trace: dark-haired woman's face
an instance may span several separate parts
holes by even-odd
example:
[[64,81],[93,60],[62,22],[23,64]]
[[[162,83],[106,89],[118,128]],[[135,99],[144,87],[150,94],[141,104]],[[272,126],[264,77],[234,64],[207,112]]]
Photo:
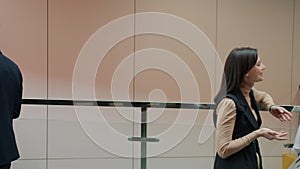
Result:
[[253,83],[261,81],[263,81],[263,71],[266,67],[261,61],[259,57],[258,58],[256,63],[244,77],[245,82]]

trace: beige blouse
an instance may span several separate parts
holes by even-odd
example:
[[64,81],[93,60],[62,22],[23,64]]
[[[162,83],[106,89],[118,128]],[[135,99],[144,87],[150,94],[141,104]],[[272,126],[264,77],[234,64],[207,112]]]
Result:
[[[258,138],[258,134],[257,131],[255,131],[237,139],[233,140],[232,141],[232,136],[235,122],[236,118],[236,109],[235,104],[233,100],[228,98],[224,98],[219,104],[217,108],[217,114],[218,120],[217,118],[216,140],[217,152],[220,157],[224,159],[235,153],[239,151],[248,145],[257,138]],[[265,109],[268,110],[270,106],[275,105],[271,96],[265,92],[259,91],[255,89],[253,89],[255,99],[260,106]],[[256,117],[255,111],[251,111],[254,113],[255,117]]]

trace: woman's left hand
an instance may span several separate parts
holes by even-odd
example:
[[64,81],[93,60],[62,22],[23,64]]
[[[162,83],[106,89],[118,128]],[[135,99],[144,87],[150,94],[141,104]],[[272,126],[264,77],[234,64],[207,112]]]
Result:
[[270,108],[270,113],[281,121],[281,122],[286,121],[290,121],[292,117],[292,113],[285,109],[285,108],[278,106],[275,105]]

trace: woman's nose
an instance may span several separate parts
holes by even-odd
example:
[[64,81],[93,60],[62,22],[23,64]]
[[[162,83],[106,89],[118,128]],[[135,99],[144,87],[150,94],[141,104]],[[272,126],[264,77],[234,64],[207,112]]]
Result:
[[266,67],[263,63],[262,66],[262,70],[266,69]]

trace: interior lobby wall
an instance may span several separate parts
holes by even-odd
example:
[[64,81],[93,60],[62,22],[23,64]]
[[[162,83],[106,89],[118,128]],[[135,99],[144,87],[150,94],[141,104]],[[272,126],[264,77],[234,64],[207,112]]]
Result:
[[[84,99],[168,102],[199,102],[208,103],[212,102],[214,90],[217,90],[220,67],[217,61],[223,62],[231,49],[242,46],[249,46],[257,48],[262,62],[268,67],[264,72],[264,82],[258,83],[255,88],[271,93],[276,104],[299,104],[300,66],[300,51],[298,47],[300,43],[300,0],[254,0],[250,1],[230,0],[225,1],[215,0],[163,0],[21,0],[0,0],[0,50],[17,63],[22,71],[24,80],[24,98],[43,99],[74,99],[74,92],[79,91],[80,97]],[[141,135],[139,120],[140,109],[134,108],[115,108],[109,107],[99,109],[105,120],[100,122],[90,117],[88,125],[98,125],[95,132],[108,139],[107,125],[124,140],[111,140],[110,144],[101,143],[84,127],[77,110],[70,106],[42,105],[23,105],[20,119],[15,121],[15,129],[21,156],[13,165],[13,169],[26,168],[46,169],[73,168],[115,168],[140,169],[140,142],[128,142],[129,137]],[[205,110],[149,109],[148,136],[162,138],[173,130],[178,131],[157,143],[148,143],[149,154],[160,151],[148,160],[148,168],[187,168],[191,169],[202,168],[212,168],[215,153],[214,138],[212,134],[204,143],[199,143],[199,133],[206,127],[205,120],[210,112]],[[282,142],[271,142],[260,138],[265,168],[281,168],[281,155],[292,151],[283,147],[284,143],[293,142],[298,124],[298,117],[296,113],[291,123],[281,123],[266,112],[262,112],[263,125],[273,129],[289,131],[289,140]],[[214,46],[216,52],[209,55],[201,54],[204,45]],[[182,112],[192,120],[180,122],[176,121]],[[163,144],[172,144],[170,148],[159,151],[160,147],[169,147]],[[84,72],[77,74],[79,78],[76,82],[75,72],[80,70]],[[87,95],[91,88],[92,84],[94,95]],[[91,54],[88,49],[98,51]],[[109,32],[105,33],[106,28],[111,28]],[[170,140],[173,136],[179,140]],[[198,41],[201,36],[205,41]],[[125,149],[120,143],[124,143]]]

